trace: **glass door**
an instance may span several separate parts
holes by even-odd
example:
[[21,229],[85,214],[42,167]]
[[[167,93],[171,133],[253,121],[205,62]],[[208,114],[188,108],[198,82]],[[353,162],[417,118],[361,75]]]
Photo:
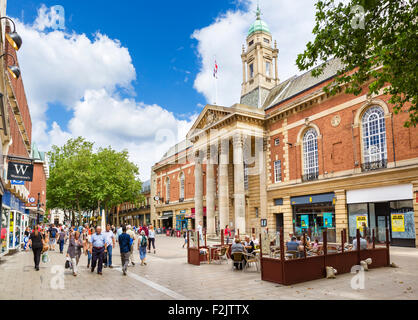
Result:
[[[377,229],[376,236],[376,241],[381,243],[387,241],[386,236],[386,229],[390,229],[389,208],[390,210],[389,203],[384,202],[386,203],[375,203],[376,228]],[[390,235],[390,231],[389,234],[389,241],[391,240]]]

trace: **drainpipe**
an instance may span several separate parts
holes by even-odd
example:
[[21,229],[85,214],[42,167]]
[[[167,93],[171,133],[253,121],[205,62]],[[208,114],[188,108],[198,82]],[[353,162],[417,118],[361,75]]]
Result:
[[393,149],[393,153],[395,168],[396,166],[396,155],[395,146],[394,129],[393,114],[392,112],[391,117],[392,137]]

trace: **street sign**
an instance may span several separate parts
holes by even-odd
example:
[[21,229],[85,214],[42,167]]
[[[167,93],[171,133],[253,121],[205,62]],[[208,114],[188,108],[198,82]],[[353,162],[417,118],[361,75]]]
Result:
[[267,219],[261,219],[261,227],[266,227],[267,225]]
[[24,185],[25,181],[11,180],[11,185]]

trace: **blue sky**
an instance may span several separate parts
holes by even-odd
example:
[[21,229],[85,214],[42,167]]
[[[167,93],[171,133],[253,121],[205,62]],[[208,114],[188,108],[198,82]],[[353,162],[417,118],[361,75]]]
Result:
[[[220,12],[224,12],[230,9],[236,9],[245,6],[235,1],[198,1],[194,0],[166,1],[123,0],[118,2],[107,0],[94,0],[82,1],[78,0],[42,1],[25,0],[9,1],[8,6],[8,14],[21,20],[26,23],[31,23],[36,19],[40,5],[45,4],[48,8],[58,4],[64,6],[66,19],[65,26],[67,31],[73,31],[91,36],[98,31],[120,41],[123,46],[128,48],[137,72],[137,80],[133,82],[135,90],[140,99],[146,103],[162,105],[168,110],[175,112],[181,117],[185,114],[189,116],[200,111],[198,104],[204,105],[206,101],[204,96],[196,91],[193,87],[194,76],[199,72],[200,62],[196,49],[197,41],[191,38],[193,31],[211,24]],[[49,126],[55,119],[64,129],[71,116],[71,112],[67,111],[59,104],[55,104],[48,110]],[[61,107],[58,113],[53,106]]]
[[[16,19],[18,31],[23,39],[23,45],[18,54],[23,80],[31,114],[33,139],[41,150],[47,150],[53,145],[63,145],[68,138],[82,136],[100,146],[111,146],[117,150],[128,149],[132,160],[139,165],[143,178],[148,179],[152,165],[159,160],[169,147],[183,139],[205,104],[213,103],[214,91],[213,69],[215,56],[219,66],[218,95],[218,104],[228,107],[239,101],[242,77],[241,52],[250,25],[254,22],[257,0],[197,0],[163,1],[121,0],[117,2],[108,0],[62,0],[58,1],[8,0],[7,15]],[[279,78],[284,80],[298,73],[295,63],[297,54],[302,52],[306,44],[312,37],[311,31],[314,25],[314,0],[259,0],[263,15],[279,47]],[[62,5],[65,10],[65,30],[52,30],[53,12],[49,9],[55,5]]]

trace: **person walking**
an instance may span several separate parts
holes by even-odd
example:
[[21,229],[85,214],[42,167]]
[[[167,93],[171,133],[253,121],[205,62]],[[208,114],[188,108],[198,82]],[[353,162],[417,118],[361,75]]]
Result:
[[128,225],[127,228],[127,234],[130,236],[131,240],[131,253],[129,259],[133,266],[135,265],[134,260],[133,249],[134,251],[134,242],[136,239],[135,234],[132,230],[130,225]]
[[112,263],[112,249],[114,248],[115,244],[115,236],[111,228],[110,224],[109,223],[106,227],[106,231],[102,233],[104,234],[106,238],[107,250],[107,260],[104,266],[106,267],[113,268]]
[[35,270],[39,272],[39,267],[40,259],[43,248],[43,247],[46,243],[43,235],[40,231],[39,225],[36,225],[34,231],[30,234],[29,239],[29,244],[31,245],[34,256],[34,260]]
[[77,232],[72,233],[69,240],[69,244],[68,248],[67,253],[71,260],[71,266],[73,271],[73,275],[77,277],[77,266],[79,262],[80,257],[82,253],[82,248],[84,247],[79,231],[75,231]]
[[151,225],[150,224],[148,231],[148,235],[147,235],[145,230],[144,230],[146,235],[148,236],[148,253],[152,252],[151,251],[151,243],[153,248],[154,254],[156,253],[155,244],[155,231],[153,226]]
[[187,232],[188,232],[185,228],[183,231],[184,242],[182,247],[183,249],[186,244],[187,246]]
[[90,228],[87,233],[87,236],[85,242],[85,247],[84,251],[88,258],[88,261],[87,268],[90,268],[90,264],[92,259],[92,254],[91,254],[89,249],[88,248],[91,238],[94,233],[94,228]]
[[138,238],[138,247],[140,256],[141,264],[141,265],[145,265],[147,264],[145,260],[146,258],[147,244],[148,240],[144,230],[142,230],[140,235]]
[[198,233],[199,231],[199,236],[200,242],[203,246],[204,241],[203,238],[203,223],[204,222],[200,221],[198,226],[197,229]]
[[226,236],[226,242],[227,246],[229,244],[229,240],[231,236],[231,231],[228,225],[226,225],[225,227],[224,234],[225,238]]
[[122,268],[123,274],[125,275],[127,274],[127,270],[129,263],[129,259],[131,252],[131,237],[127,234],[127,230],[126,225],[122,226],[122,234],[118,236],[118,241],[120,249]]
[[92,259],[91,272],[94,272],[97,263],[98,270],[97,268],[97,273],[101,275],[102,275],[102,271],[104,254],[107,253],[107,249],[106,238],[101,232],[101,227],[97,225],[96,229],[96,233],[95,233],[91,236],[90,243],[90,254],[92,255]]
[[61,255],[62,253],[63,255],[64,246],[66,235],[66,234],[62,227],[58,234],[58,241]]
[[49,237],[49,249],[55,251],[56,238],[57,238],[58,231],[54,224],[51,224],[49,230],[48,229]]

